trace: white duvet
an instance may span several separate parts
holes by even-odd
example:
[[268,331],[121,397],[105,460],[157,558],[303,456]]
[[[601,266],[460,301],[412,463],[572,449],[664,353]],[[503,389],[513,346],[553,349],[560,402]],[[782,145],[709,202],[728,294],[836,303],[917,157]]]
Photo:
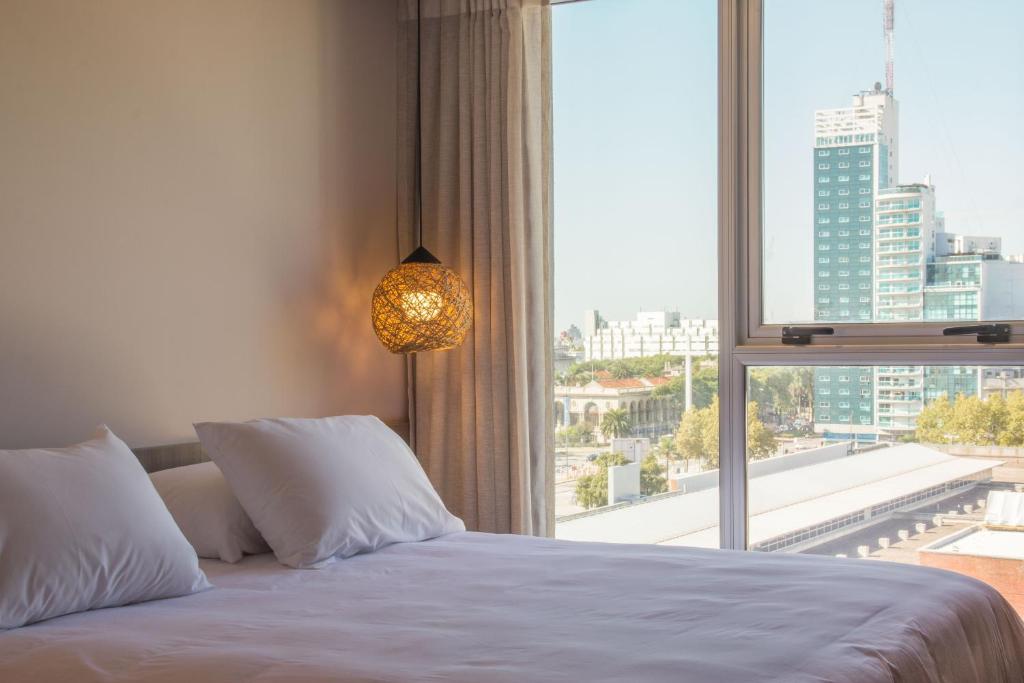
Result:
[[191,596],[64,617],[0,634],[0,681],[104,681],[217,683],[228,681],[460,682],[471,683],[574,682],[900,682],[1019,683],[1024,680],[1024,630],[1018,617],[996,591],[970,578],[938,570],[880,562],[661,547],[588,544],[510,536],[461,533],[422,543],[399,544],[317,570],[288,569],[268,555],[250,557],[236,566],[210,560],[202,563],[216,589]]

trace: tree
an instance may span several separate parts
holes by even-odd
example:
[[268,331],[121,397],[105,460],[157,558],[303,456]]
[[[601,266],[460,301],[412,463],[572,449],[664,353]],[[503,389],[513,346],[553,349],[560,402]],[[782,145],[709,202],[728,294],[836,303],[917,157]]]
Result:
[[747,404],[746,419],[747,437],[747,455],[749,460],[757,460],[769,457],[777,450],[776,436],[766,427],[759,418],[757,402],[752,401]]
[[641,465],[641,491],[642,495],[648,496],[660,493],[664,493],[668,490],[667,481],[667,477],[663,475],[660,463],[655,455],[651,454],[644,459]]
[[950,435],[949,431],[952,420],[953,410],[953,404],[946,394],[924,406],[916,418],[916,440],[922,443],[943,444],[950,443]]
[[718,395],[714,396],[710,405],[705,410],[705,414],[701,430],[702,436],[703,448],[706,459],[706,464],[708,468],[719,468],[719,400]]
[[600,429],[606,438],[619,437],[628,434],[631,427],[631,421],[628,412],[625,408],[615,408],[607,411],[601,419]]
[[[717,361],[713,359],[702,360],[694,359],[694,367],[691,378],[692,399],[694,408],[703,408],[709,406],[713,396],[718,394],[718,376]],[[673,377],[669,382],[658,387],[651,393],[654,398],[670,398],[675,408],[679,410],[685,409],[685,375]]]
[[998,444],[1004,446],[1019,446],[1024,445],[1024,392],[1016,391],[1008,395],[1006,401],[1006,417],[1003,429],[997,440]]
[[749,373],[748,386],[748,398],[758,404],[759,415],[763,418],[772,417],[790,420],[803,416],[810,406],[813,393],[813,369],[805,367],[794,368],[786,367],[752,368]]
[[[689,410],[683,416],[675,436],[675,445],[678,452],[686,458],[702,458],[706,467],[712,469],[719,467],[719,401],[716,395],[707,408]],[[752,400],[747,406],[747,456],[752,460],[763,459],[775,453],[777,446],[775,435],[760,421],[758,404]]]
[[984,400],[976,396],[958,395],[954,401],[944,395],[925,406],[917,417],[916,440],[923,443],[981,445],[1024,446],[1024,392],[1014,391],[1004,398],[1000,395],[994,395]]
[[583,476],[577,479],[575,493],[576,503],[587,509],[608,505],[608,467],[622,465],[630,462],[622,453],[603,453],[594,461],[599,470],[595,474]]
[[678,428],[674,438],[674,446],[676,451],[685,458],[700,458],[704,456],[703,425],[705,417],[705,409],[692,408],[683,414]]
[[958,395],[954,403],[953,415],[950,425],[951,430],[957,437],[959,443],[982,445],[994,444],[996,439],[990,402],[982,401],[978,396],[970,396]]
[[593,431],[591,427],[585,423],[578,424],[563,427],[556,432],[556,444],[573,445],[585,445],[593,441]]

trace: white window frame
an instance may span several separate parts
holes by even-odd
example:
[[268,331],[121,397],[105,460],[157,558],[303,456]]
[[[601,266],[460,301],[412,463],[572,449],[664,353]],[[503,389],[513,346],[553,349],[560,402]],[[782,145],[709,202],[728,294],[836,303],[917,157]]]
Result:
[[720,468],[719,497],[720,544],[722,548],[747,549],[748,516],[745,439],[746,369],[761,366],[847,366],[884,364],[921,365],[1024,365],[1024,321],[984,321],[1011,323],[1011,343],[994,346],[980,344],[972,337],[942,337],[942,329],[951,323],[827,323],[836,330],[834,336],[814,339],[813,344],[796,348],[781,343],[782,324],[765,324],[762,319],[762,117],[762,0],[719,0],[719,177],[719,335]]

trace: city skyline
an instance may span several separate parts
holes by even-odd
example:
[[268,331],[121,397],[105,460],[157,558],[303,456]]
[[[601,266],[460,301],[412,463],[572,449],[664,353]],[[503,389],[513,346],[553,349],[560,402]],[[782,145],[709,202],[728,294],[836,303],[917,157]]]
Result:
[[[679,310],[684,317],[716,318],[715,181],[715,118],[714,88],[672,72],[680,60],[714,61],[714,3],[625,2],[598,0],[584,11],[562,6],[554,12],[556,332],[577,323],[585,309],[599,308],[611,318],[629,318],[636,310]],[[1004,253],[1024,253],[1024,204],[1011,186],[1010,162],[1024,153],[1024,142],[985,121],[1024,118],[1024,87],[999,81],[996,67],[1007,59],[1019,59],[1024,53],[1017,42],[991,40],[991,11],[946,2],[930,3],[926,13],[921,2],[902,0],[896,7],[896,91],[900,104],[900,183],[918,182],[929,172],[949,231],[1002,237]],[[766,311],[768,321],[809,320],[813,313],[813,206],[806,193],[814,178],[806,160],[812,155],[814,110],[847,107],[852,94],[884,79],[880,1],[813,3],[802,0],[771,0],[765,11],[765,175]],[[949,55],[949,41],[959,26],[969,27],[985,20],[985,30],[965,34],[987,36],[985,43]],[[682,50],[665,37],[679,38],[679,26],[695,33]],[[775,39],[784,32],[801,32],[807,39],[797,43]],[[621,136],[621,122],[639,118],[646,123]],[[604,95],[633,76],[624,98]],[[807,60],[817,50],[840,55],[839,59]],[[1004,2],[1008,14],[1024,18],[1024,8]],[[793,153],[793,140],[805,140],[805,151]],[[640,40],[646,46],[639,54],[626,48]],[[645,19],[653,12],[666,19],[653,25]],[[653,58],[652,72],[633,73]],[[594,269],[610,274],[608,278],[594,278]],[[940,109],[933,103],[947,94]],[[657,96],[641,95],[645,87]],[[592,140],[603,140],[596,152]],[[596,187],[587,183],[602,175]]]

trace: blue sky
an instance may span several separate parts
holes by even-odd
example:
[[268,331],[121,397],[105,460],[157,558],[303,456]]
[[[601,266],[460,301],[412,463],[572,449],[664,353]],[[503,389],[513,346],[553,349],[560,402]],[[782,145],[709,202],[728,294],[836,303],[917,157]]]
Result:
[[[716,194],[717,9],[715,0],[592,0],[553,8],[555,191],[555,320],[558,331],[579,320],[584,309],[598,308],[609,318],[631,317],[639,309],[677,308],[690,317],[717,317]],[[900,105],[900,182],[915,182],[929,172],[937,188],[937,204],[952,231],[1002,236],[1007,253],[1024,253],[1024,193],[1019,189],[1024,150],[1024,45],[1017,34],[1024,21],[1024,1],[896,0],[895,92]],[[812,257],[812,125],[814,109],[848,106],[852,94],[884,79],[880,0],[765,0],[765,174],[766,306],[772,321],[807,319],[811,309]]]

